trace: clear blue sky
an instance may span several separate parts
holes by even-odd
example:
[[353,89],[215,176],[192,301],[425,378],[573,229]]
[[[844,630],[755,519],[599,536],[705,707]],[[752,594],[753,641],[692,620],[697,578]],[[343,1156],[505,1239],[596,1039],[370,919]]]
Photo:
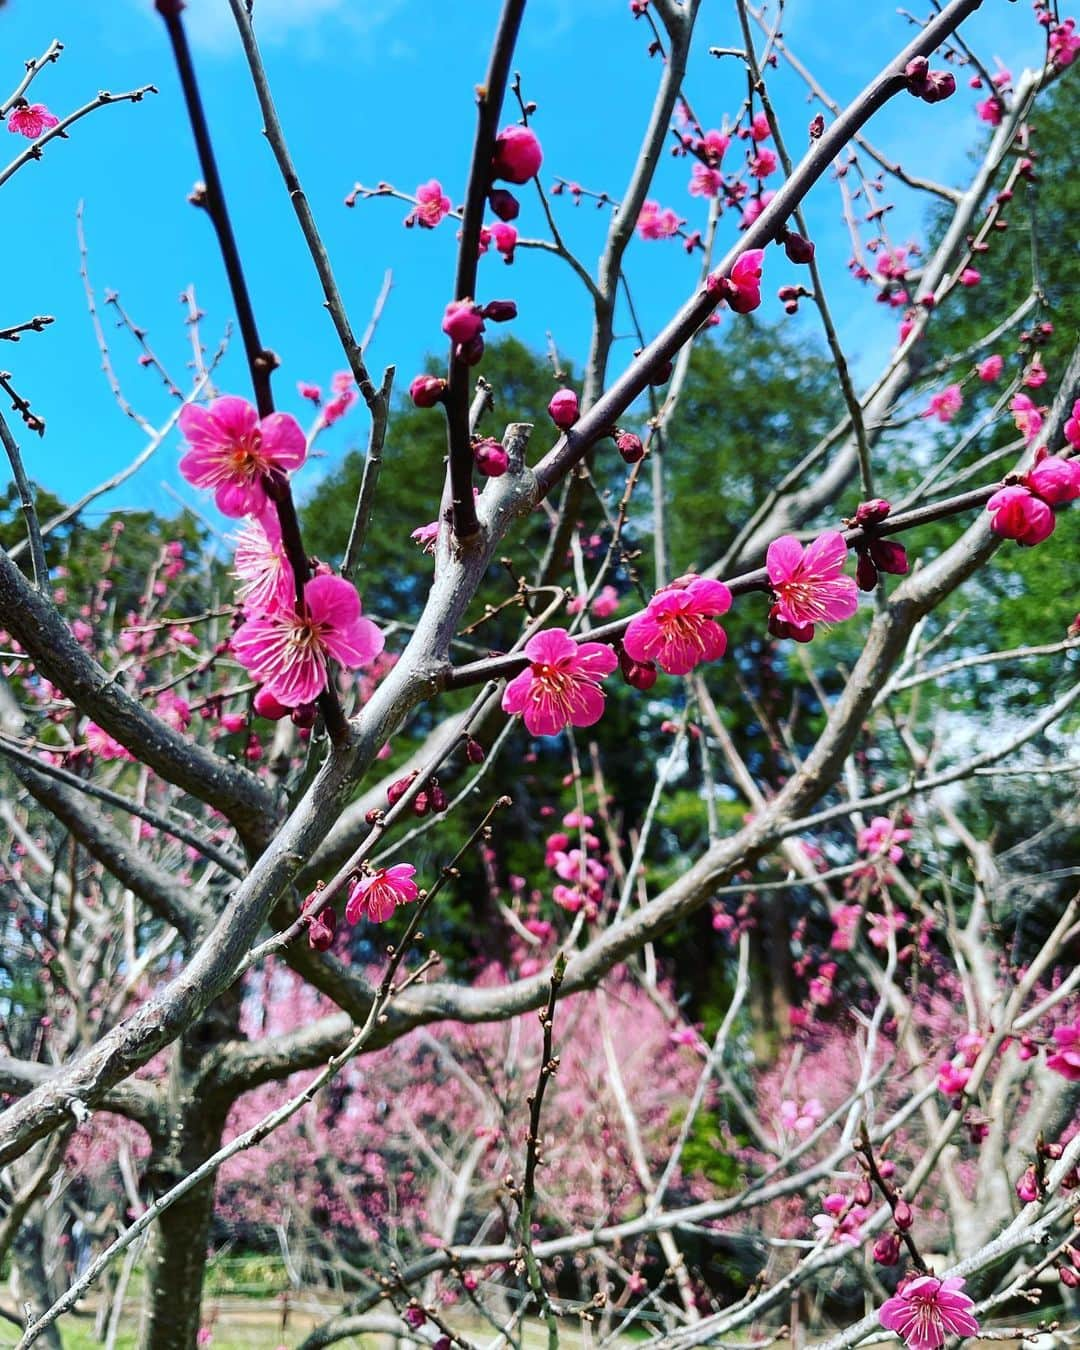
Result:
[[[4,281],[0,326],[46,312],[57,317],[51,329],[0,350],[0,362],[49,423],[44,440],[22,438],[30,476],[69,500],[127,463],[145,443],[141,431],[119,414],[100,370],[78,270],[74,210],[83,200],[92,278],[99,293],[113,287],[179,381],[189,354],[178,294],[193,280],[205,312],[204,339],[213,346],[233,313],[208,220],[185,201],[198,170],[165,35],[151,0],[11,0],[0,12],[0,84],[6,92],[54,35],[65,43],[64,57],[33,84],[33,97],[66,114],[98,91],[154,83],[159,96],[97,111],[4,187]],[[474,118],[472,89],[485,70],[496,0],[256,0],[256,14],[278,106],[357,328],[363,329],[387,267],[395,281],[369,360],[376,373],[393,361],[401,391],[428,351],[444,349],[438,322],[451,290],[455,239],[448,223],[433,232],[403,230],[401,203],[375,200],[346,211],[341,201],[354,182],[391,181],[407,191],[434,175],[457,203],[462,195]],[[275,383],[280,406],[301,414],[295,381],[323,382],[344,364],[269,150],[225,0],[191,0],[186,16],[263,337],[283,358]],[[618,197],[628,177],[660,69],[646,54],[647,29],[631,19],[625,0],[531,0],[516,58],[545,151],[544,181],[559,174]],[[841,101],[854,94],[911,32],[890,5],[859,0],[790,0],[784,30],[791,45]],[[564,354],[582,359],[589,323],[579,283],[549,257],[526,252],[508,269],[494,253],[481,263],[480,299],[513,295],[520,307],[513,334],[541,350],[550,329]],[[936,107],[900,98],[871,125],[872,137],[914,170],[956,183],[980,130],[964,80],[955,99]],[[845,280],[848,247],[834,188],[824,182],[810,200],[810,220],[856,367],[868,375],[894,339],[896,319]],[[628,266],[644,321],[651,333],[690,291],[696,268],[676,241],[633,243]],[[987,61],[998,53],[1015,67],[1037,58],[1039,37],[1028,6],[991,0],[965,29]],[[745,91],[736,63],[699,57],[686,89],[704,126],[719,125]],[[173,512],[179,442],[176,438],[108,503]],[[112,354],[129,397],[154,420],[164,418],[171,403],[126,334],[111,333]],[[591,267],[602,243],[601,212],[556,201],[568,240]],[[688,162],[664,162],[655,195],[697,225],[704,206],[686,195]],[[774,92],[794,150],[801,148],[809,112],[797,81],[781,74]],[[737,41],[733,5],[703,5],[701,50]],[[328,464],[367,434],[362,415],[355,414],[322,439]],[[897,237],[917,234],[922,206],[903,203],[890,220]],[[232,392],[249,393],[238,341],[221,380]],[[797,277],[778,251],[769,252],[766,293]],[[518,226],[528,234],[542,231],[542,218],[530,190]],[[4,161],[24,143],[0,131]],[[631,355],[629,341],[618,351],[616,369]],[[775,318],[780,307],[770,298],[762,314]]]

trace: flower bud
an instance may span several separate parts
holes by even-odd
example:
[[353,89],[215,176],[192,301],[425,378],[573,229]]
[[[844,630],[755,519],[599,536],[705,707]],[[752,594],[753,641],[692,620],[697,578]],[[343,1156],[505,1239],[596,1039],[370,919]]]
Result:
[[1070,1267],[1062,1265],[1058,1269],[1059,1279],[1066,1287],[1076,1289],[1080,1284],[1080,1275]]
[[632,464],[641,460],[645,453],[642,441],[634,432],[620,432],[616,438],[616,445],[620,455],[627,464]]
[[430,408],[443,400],[447,387],[446,379],[430,375],[423,374],[415,377],[409,387],[409,394],[414,406],[421,408]]
[[299,728],[310,728],[314,725],[317,714],[317,707],[315,703],[307,703],[292,709],[290,714],[293,724]]
[[308,936],[309,945],[312,949],[322,952],[328,950],[333,941],[336,924],[336,914],[332,905],[326,905],[309,921]]
[[1016,1187],[1016,1193],[1021,1202],[1025,1204],[1031,1203],[1038,1199],[1039,1195],[1038,1179],[1034,1166],[1029,1166],[1018,1181]]
[[482,313],[483,317],[497,323],[501,323],[510,321],[517,317],[518,312],[516,302],[508,299],[490,301],[484,307]]
[[269,720],[279,721],[288,714],[290,710],[279,702],[266,688],[262,687],[255,694],[253,701],[253,708],[256,715]]
[[476,466],[480,473],[488,477],[497,478],[506,473],[509,461],[507,453],[499,443],[492,438],[484,438],[473,445],[473,455]]
[[656,664],[650,661],[640,662],[631,658],[620,646],[618,654],[620,672],[625,682],[632,687],[642,692],[646,692],[655,685],[658,674]]
[[536,136],[528,127],[513,125],[507,127],[500,133],[495,142],[492,164],[493,177],[519,185],[529,182],[538,172],[542,163],[542,149]]
[[[673,367],[673,363],[669,360],[655,367],[649,377],[648,383],[653,386],[658,386],[666,383],[671,378]],[[733,304],[731,308],[736,308]]]
[[414,814],[419,817],[426,815],[430,808],[429,796],[427,792],[422,790],[417,794],[412,803]]
[[926,79],[925,87],[919,96],[926,102],[932,104],[942,101],[950,97],[955,93],[956,87],[955,77],[951,72],[943,71],[931,71]]
[[900,1239],[894,1232],[879,1237],[873,1246],[873,1258],[875,1262],[887,1267],[896,1265],[900,1257]]
[[865,592],[872,592],[878,584],[878,571],[867,551],[861,548],[857,550],[856,582],[859,589]]
[[410,788],[416,776],[415,773],[404,776],[392,783],[387,790],[387,799],[389,807],[393,807]]
[[446,792],[438,783],[433,780],[430,789],[430,801],[433,811],[440,813],[446,810],[448,804],[448,800]]
[[896,1225],[902,1232],[910,1229],[914,1221],[914,1215],[910,1205],[900,1196],[896,1201],[893,1208],[893,1217]]
[[482,745],[477,741],[470,737],[466,742],[465,749],[466,757],[469,762],[475,765],[482,763],[486,757],[486,753]]
[[910,570],[906,550],[902,544],[890,539],[871,539],[867,546],[870,558],[879,570],[894,575],[904,575]]
[[508,190],[500,188],[493,188],[489,194],[488,201],[493,214],[504,222],[511,221],[517,218],[520,208],[517,198]]
[[484,342],[482,336],[478,336],[467,343],[458,345],[455,349],[455,355],[465,366],[474,366],[481,360],[485,349]]
[[577,394],[573,389],[564,388],[557,391],[553,396],[548,405],[548,412],[556,426],[563,430],[568,430],[579,418],[579,403]]
[[912,93],[921,96],[929,70],[929,62],[925,56],[917,56],[907,63],[904,72],[908,87]]
[[853,1195],[853,1203],[858,1206],[865,1208],[871,1204],[873,1197],[871,1185],[868,1179],[863,1176],[856,1186]]
[[404,1319],[409,1326],[414,1330],[423,1326],[427,1319],[425,1313],[422,1308],[411,1303],[404,1311]]
[[815,255],[815,244],[798,233],[788,231],[784,239],[784,246],[786,255],[791,262],[797,264],[809,264]]
[[853,518],[851,523],[856,526],[861,526],[878,523],[883,520],[890,514],[891,504],[885,499],[877,498],[860,503]]

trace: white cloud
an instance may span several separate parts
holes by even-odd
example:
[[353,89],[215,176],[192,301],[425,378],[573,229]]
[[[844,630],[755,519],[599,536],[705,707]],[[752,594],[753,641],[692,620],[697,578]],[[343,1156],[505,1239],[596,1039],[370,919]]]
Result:
[[[253,14],[256,34],[262,44],[279,46],[287,42],[299,42],[304,56],[317,56],[326,38],[325,28],[330,21],[347,28],[354,37],[369,34],[384,25],[400,7],[402,0],[370,0],[359,7],[351,0],[255,0]],[[196,46],[216,51],[229,50],[236,42],[236,28],[229,0],[187,0],[184,16],[190,39]]]

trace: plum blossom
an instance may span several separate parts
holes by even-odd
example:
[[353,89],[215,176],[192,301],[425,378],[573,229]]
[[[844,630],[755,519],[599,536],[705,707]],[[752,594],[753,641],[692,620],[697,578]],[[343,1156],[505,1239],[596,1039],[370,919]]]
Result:
[[223,396],[205,408],[190,403],[181,410],[178,421],[190,447],[178,465],[183,476],[195,486],[214,490],[217,507],[226,517],[263,516],[271,506],[264,482],[267,475],[289,473],[302,465],[307,455],[306,436],[296,419],[289,414],[275,413],[259,420],[255,407],[237,396]]
[[440,182],[434,178],[416,188],[416,207],[405,219],[404,224],[409,227],[416,224],[425,229],[434,229],[451,210],[451,201],[444,193]]
[[912,834],[911,829],[898,829],[888,817],[878,816],[871,819],[870,825],[857,832],[857,848],[861,853],[871,856],[885,856],[892,864],[900,864],[904,855],[899,845],[910,839]]
[[304,586],[304,614],[285,609],[249,617],[233,636],[230,644],[238,659],[272,698],[287,709],[311,703],[327,688],[329,658],[350,669],[370,664],[382,651],[385,639],[376,625],[361,615],[361,600],[355,588],[345,579],[330,575],[318,575]]
[[535,134],[527,126],[511,125],[502,130],[496,140],[492,163],[493,176],[518,185],[528,183],[539,171],[543,159],[541,145]]
[[1056,505],[1070,502],[1080,497],[1080,460],[1067,459],[1043,454],[1043,458],[1037,458],[1035,465],[1024,477],[1023,482],[1034,493],[1049,505]]
[[693,166],[691,179],[688,189],[690,195],[708,198],[714,198],[718,196],[723,186],[723,177],[721,172],[715,168],[700,162]]
[[6,120],[9,132],[21,135],[31,140],[36,139],[45,131],[58,125],[60,119],[55,115],[42,103],[29,104],[25,102],[11,109]]
[[250,518],[235,538],[234,576],[238,579],[237,597],[245,613],[270,613],[277,609],[294,607],[296,598],[294,576],[282,546],[280,528],[275,517],[269,515],[263,520]]
[[748,229],[759,217],[775,196],[775,191],[767,190],[751,197],[742,211],[739,228],[743,230]]
[[1080,1016],[1072,1024],[1056,1027],[1052,1033],[1057,1047],[1056,1051],[1047,1057],[1047,1067],[1065,1077],[1068,1081],[1075,1082],[1080,1081]]
[[730,590],[722,583],[690,574],[674,581],[655,594],[644,611],[631,620],[623,640],[624,650],[634,661],[644,663],[653,662],[669,674],[685,675],[702,661],[716,660],[723,656],[727,642],[726,633],[714,619],[730,610],[732,599]]
[[759,179],[763,179],[775,172],[778,164],[777,156],[771,149],[761,148],[749,162],[749,169],[752,176]]
[[414,901],[418,898],[419,890],[413,878],[417,869],[411,864],[396,864],[361,877],[351,887],[345,911],[346,922],[357,923],[363,916],[373,923],[381,923],[390,918],[397,906]]
[[994,354],[977,364],[976,371],[979,379],[985,382],[995,382],[1000,376],[1004,366],[1003,358],[998,354]]
[[948,1335],[971,1336],[979,1334],[979,1325],[972,1313],[973,1301],[961,1291],[965,1282],[962,1277],[952,1277],[943,1281],[926,1274],[909,1281],[880,1308],[878,1315],[882,1326],[897,1333],[912,1350],[940,1350]]
[[641,238],[651,240],[669,238],[676,234],[682,222],[673,208],[661,208],[658,202],[648,199],[643,204],[636,223],[636,230]]
[[1026,444],[1030,445],[1036,440],[1042,427],[1043,417],[1043,410],[1037,407],[1031,398],[1023,393],[1017,393],[1009,403],[1016,427],[1024,438]]
[[1043,541],[1053,533],[1055,526],[1054,513],[1046,503],[1027,488],[1020,485],[1011,485],[1003,488],[993,495],[987,503],[987,510],[992,513],[991,530],[1003,538],[1013,539],[1025,546],[1033,546]]
[[812,1221],[820,1237],[832,1236],[837,1242],[854,1247],[860,1246],[866,1237],[861,1225],[871,1216],[871,1210],[852,1204],[844,1194],[832,1193],[823,1198],[822,1205],[826,1213],[814,1216]]
[[963,398],[960,385],[953,383],[931,395],[928,406],[920,415],[924,418],[935,417],[943,424],[950,422],[963,405]]
[[766,561],[766,570],[776,598],[770,617],[771,625],[781,624],[784,630],[777,634],[807,641],[813,638],[815,624],[849,619],[858,609],[858,590],[854,580],[841,574],[847,554],[847,545],[840,533],[829,530],[804,548],[794,536],[782,536],[768,546]]
[[569,725],[590,726],[599,720],[604,711],[604,695],[599,682],[616,668],[618,659],[613,648],[605,644],[592,642],[577,643],[560,627],[537,633],[524,647],[524,654],[531,664],[508,684],[502,698],[502,710],[512,714],[522,714],[526,729],[533,735],[555,735]]
[[759,307],[761,300],[762,261],[764,256],[764,249],[751,249],[741,254],[732,267],[729,277],[720,279],[716,284],[711,277],[709,284],[711,290],[718,285],[732,310],[741,314],[748,313]]
[[102,760],[132,760],[133,756],[127,749],[96,723],[88,721],[83,734],[87,750]]
[[978,270],[970,267],[965,267],[961,272],[958,279],[960,285],[969,288],[976,286],[982,281],[982,275]]
[[1052,29],[1049,36],[1048,51],[1050,62],[1060,69],[1070,66],[1080,52],[1080,36],[1076,32],[1076,19],[1068,18]]
[[548,406],[548,413],[557,427],[563,430],[570,429],[578,419],[579,413],[579,401],[576,392],[570,388],[560,388],[552,397]]
[[806,1100],[800,1108],[795,1100],[787,1099],[780,1103],[779,1112],[781,1123],[784,1129],[804,1136],[810,1134],[825,1115],[824,1107],[817,1097]]

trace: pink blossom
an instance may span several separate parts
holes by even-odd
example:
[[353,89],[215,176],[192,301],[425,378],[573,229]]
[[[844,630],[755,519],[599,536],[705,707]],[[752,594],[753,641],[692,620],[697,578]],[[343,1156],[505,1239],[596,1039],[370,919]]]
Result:
[[280,528],[275,516],[267,515],[264,520],[251,518],[235,538],[236,546],[233,575],[238,579],[237,597],[245,613],[269,613],[280,608],[292,609],[296,600],[294,576],[282,546]]
[[696,148],[707,157],[709,164],[715,165],[719,164],[730,144],[730,137],[720,130],[712,129],[706,132]]
[[1018,485],[1011,485],[1001,489],[990,498],[986,509],[992,513],[991,530],[1003,538],[1013,539],[1025,546],[1033,546],[1048,538],[1055,528],[1055,517],[1050,507],[1025,487]]
[[410,533],[410,538],[420,544],[424,552],[433,554],[435,550],[435,545],[439,532],[440,524],[438,520],[419,527]]
[[87,750],[99,758],[105,760],[133,760],[133,755],[102,728],[94,722],[88,722],[83,733]]
[[977,103],[976,110],[979,119],[995,127],[999,125],[1002,119],[1003,107],[1001,100],[995,95],[991,95],[986,99]]
[[225,395],[205,408],[191,403],[181,410],[178,421],[190,447],[179,463],[181,473],[193,485],[214,490],[216,503],[223,515],[234,517],[248,515],[263,516],[271,506],[264,484],[265,475],[289,473],[303,464],[307,453],[305,434],[296,419],[289,414],[274,413],[260,420],[254,407],[242,398]]
[[1034,1165],[1027,1167],[1016,1185],[1016,1193],[1022,1203],[1027,1204],[1034,1202],[1039,1198],[1038,1178]]
[[848,550],[842,535],[834,530],[823,534],[804,548],[794,536],[782,536],[768,545],[766,569],[776,597],[773,614],[780,622],[798,630],[808,630],[811,638],[815,624],[850,618],[858,609],[858,590],[854,580],[841,574]]
[[1022,382],[1027,388],[1039,388],[1045,383],[1048,377],[1047,372],[1037,353],[1023,373]]
[[879,1309],[879,1320],[884,1327],[897,1333],[912,1350],[940,1350],[948,1335],[971,1336],[979,1334],[979,1325],[972,1313],[973,1301],[961,1291],[965,1282],[962,1277],[952,1277],[942,1281],[928,1275],[917,1277],[906,1284]]
[[36,139],[45,131],[58,125],[59,119],[42,103],[28,104],[24,103],[13,108],[8,114],[7,123],[9,132],[21,135],[31,140]]
[[776,170],[778,163],[777,156],[771,149],[761,148],[749,162],[749,169],[752,176],[759,179],[763,179],[771,175]]
[[322,417],[323,424],[328,427],[333,425],[344,416],[355,403],[358,397],[358,391],[351,386],[339,392],[335,398],[327,402],[323,410]]
[[637,233],[644,239],[654,240],[672,237],[676,234],[682,222],[673,209],[660,207],[658,201],[648,200],[643,204],[636,223]]
[[912,833],[911,829],[898,829],[888,817],[878,816],[873,818],[868,826],[860,830],[857,837],[857,847],[860,852],[868,856],[878,855],[887,857],[892,864],[900,864],[904,855],[899,845],[909,839]]
[[615,651],[608,645],[594,642],[576,643],[563,628],[554,628],[537,633],[524,647],[524,654],[531,664],[508,684],[502,698],[502,710],[512,714],[522,714],[526,729],[533,735],[555,735],[568,725],[589,726],[600,720],[604,709],[604,695],[598,683],[616,668],[618,661]]
[[361,877],[351,888],[345,911],[346,922],[357,923],[362,916],[375,923],[385,922],[399,905],[415,901],[419,893],[418,887],[413,878],[417,869],[411,864],[397,864]]
[[619,600],[618,594],[614,587],[606,584],[595,597],[591,606],[591,612],[594,618],[601,620],[608,618],[618,608]]
[[976,369],[979,379],[985,382],[994,382],[999,378],[1004,367],[1004,360],[999,354],[994,354],[977,364]]
[[482,332],[484,325],[483,316],[478,306],[470,299],[449,302],[446,307],[441,329],[456,343],[465,344],[473,340]]
[[856,928],[862,913],[862,908],[859,904],[837,906],[831,916],[834,929],[829,945],[833,950],[850,951],[853,947]]
[[953,1060],[945,1062],[939,1067],[937,1077],[937,1084],[939,1091],[948,1096],[953,1097],[959,1096],[963,1091],[971,1075],[971,1069],[964,1061],[962,1056],[958,1056]]
[[978,270],[971,267],[966,267],[961,272],[958,279],[961,285],[968,288],[976,286],[980,283],[982,278],[981,274]]
[[409,387],[409,395],[415,407],[428,408],[434,406],[444,398],[447,388],[447,381],[443,378],[426,374],[415,376]]
[[1047,1067],[1065,1077],[1068,1081],[1075,1082],[1080,1081],[1080,1017],[1071,1024],[1056,1027],[1053,1032],[1053,1037],[1058,1049],[1047,1057]]
[[723,176],[720,170],[699,162],[694,164],[692,171],[692,175],[688,190],[690,195],[708,198],[714,198],[718,196],[723,186]]
[[1026,444],[1031,445],[1039,435],[1043,421],[1043,410],[1037,407],[1028,395],[1018,392],[1009,403],[1016,427],[1024,438]]
[[361,600],[355,588],[345,579],[330,575],[318,575],[304,586],[305,614],[286,609],[249,617],[233,636],[230,646],[244,666],[278,703],[291,709],[312,702],[328,687],[327,661],[332,658],[349,669],[370,664],[383,649],[384,637],[376,625],[361,616]]
[[751,197],[743,208],[740,220],[740,229],[748,229],[759,217],[775,196],[775,191],[767,190]]
[[1077,22],[1072,18],[1067,18],[1051,30],[1049,37],[1049,58],[1052,64],[1059,68],[1064,68],[1072,64],[1080,50],[1080,36],[1075,31]]
[[722,583],[688,574],[656,592],[645,610],[631,620],[623,640],[624,650],[637,662],[654,662],[668,674],[685,675],[702,661],[716,660],[723,656],[727,642],[726,634],[715,618],[727,612],[732,602],[731,591]]
[[515,184],[524,184],[537,175],[542,163],[542,150],[537,137],[528,127],[512,125],[503,129],[496,140],[492,163],[493,176]]
[[514,252],[518,238],[518,231],[512,224],[501,222],[495,222],[487,228],[498,252],[504,256],[505,261],[508,265],[513,262]]
[[782,1125],[785,1129],[804,1136],[811,1133],[818,1123],[824,1118],[825,1112],[821,1102],[815,1097],[807,1100],[800,1109],[795,1100],[785,1100],[780,1103],[779,1113]]
[[954,383],[933,394],[926,409],[920,415],[925,418],[935,417],[943,424],[950,422],[963,405],[963,398],[960,385]]
[[408,226],[416,224],[425,229],[434,229],[452,209],[450,199],[444,193],[440,182],[434,178],[416,188],[416,207],[406,218],[404,223]]
[[1025,476],[1023,482],[1034,493],[1049,505],[1056,505],[1070,502],[1080,497],[1080,460],[1069,460],[1056,456],[1043,456]]
[[750,136],[753,141],[760,142],[769,138],[771,134],[768,118],[764,112],[758,112],[752,119],[750,127]]
[[321,403],[322,392],[319,386],[315,384],[303,381],[298,381],[296,386],[298,392],[301,397],[310,401],[317,405]]
[[1070,417],[1066,421],[1064,427],[1064,435],[1067,442],[1076,449],[1080,449],[1080,398],[1074,402]]
[[761,284],[764,249],[752,249],[746,251],[737,258],[727,278],[709,277],[709,289],[720,289],[727,302],[735,313],[745,314],[755,310],[761,304]]

